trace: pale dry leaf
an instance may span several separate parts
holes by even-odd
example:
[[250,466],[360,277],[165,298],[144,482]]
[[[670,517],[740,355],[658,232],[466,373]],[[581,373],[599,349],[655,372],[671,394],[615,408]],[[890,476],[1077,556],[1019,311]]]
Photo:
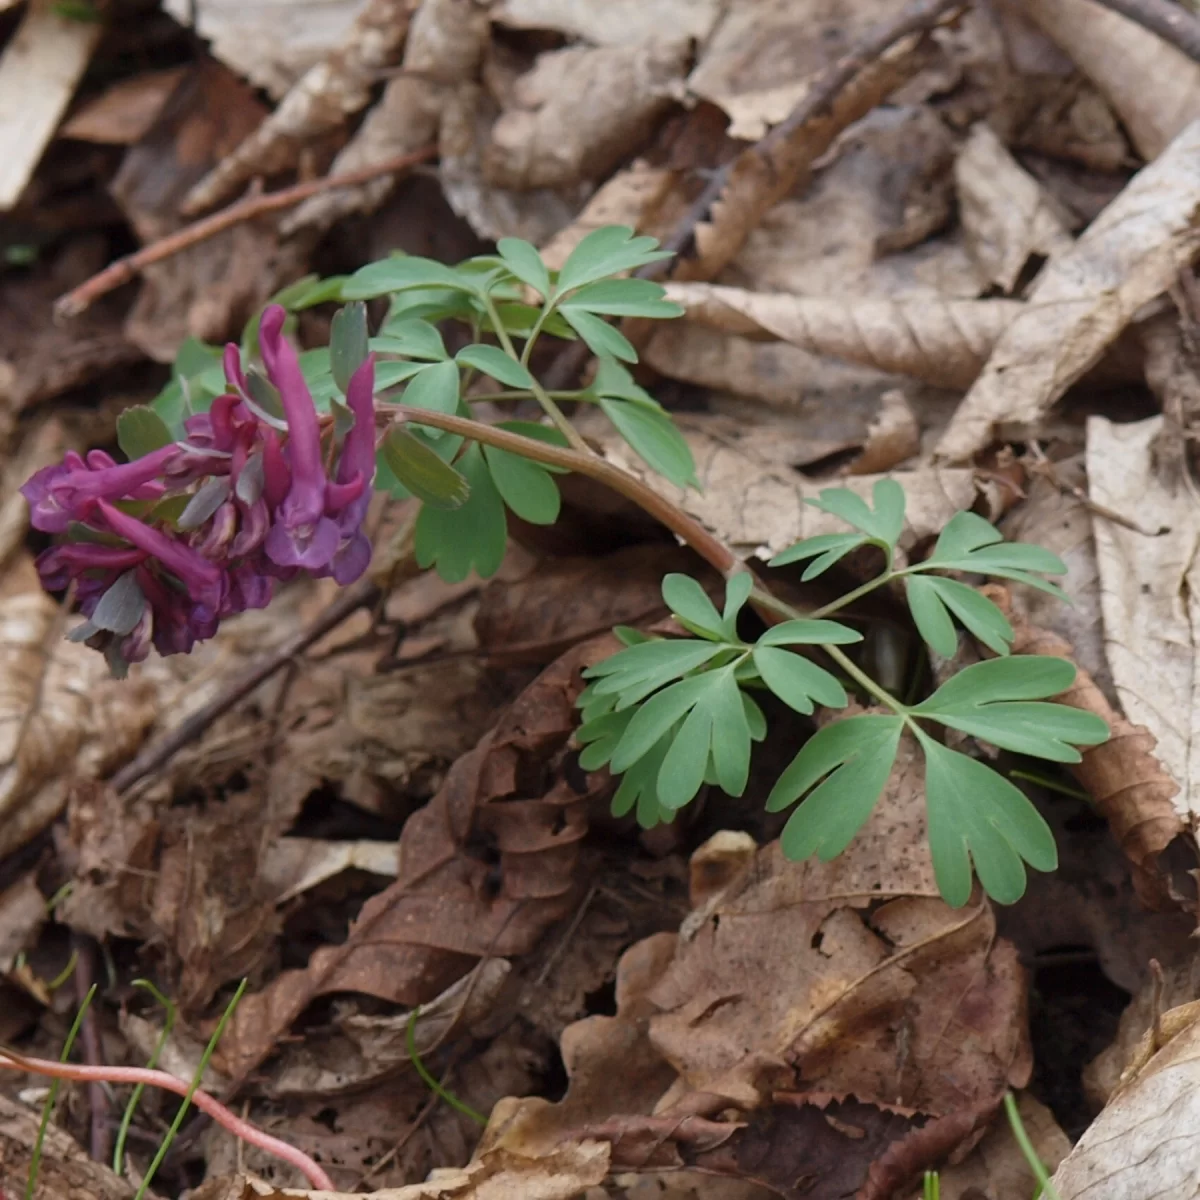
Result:
[[880,8],[871,0],[801,0],[749,0],[727,6],[688,82],[692,93],[717,105],[730,115],[729,136],[748,141],[757,140],[772,126],[782,121],[807,91],[811,78],[833,58],[847,52],[861,34],[879,19]]
[[1092,366],[1132,319],[1138,308],[1169,286],[1200,247],[1194,219],[1200,206],[1200,123],[1199,119],[1185,128],[1155,162],[1141,170],[1067,251],[1048,264],[1037,281],[1022,312],[1010,323],[937,447],[939,456],[949,460],[965,460],[989,444],[995,426],[1003,422],[1032,425]]
[[1012,293],[1027,262],[1034,256],[1051,259],[1074,244],[1067,223],[1054,201],[1037,180],[1023,169],[991,128],[983,122],[974,125],[955,162],[955,178],[959,201],[959,213],[968,247],[990,281],[1007,293]]
[[[804,502],[815,498],[828,483],[810,480],[796,472],[767,468],[732,445],[707,435],[703,420],[691,418],[684,433],[696,461],[701,490],[677,488],[644,464],[611,429],[599,429],[597,438],[607,458],[640,479],[744,553],[772,556],[795,542],[820,533],[845,531],[844,524]],[[897,472],[891,476],[904,486],[908,501],[907,518],[910,536],[917,539],[938,533],[956,511],[972,506],[976,495],[974,472],[966,469],[929,467]],[[859,476],[846,479],[845,486],[869,499],[877,477]]]
[[[939,1170],[939,1200],[972,1200],[972,1196],[985,1196],[992,1200],[1025,1200],[1035,1194],[1037,1182],[1007,1122],[998,1120],[962,1162],[948,1164]],[[1026,1091],[1018,1095],[1018,1110],[1026,1132],[1043,1164],[1052,1172],[1071,1150],[1071,1141],[1058,1125],[1052,1112]],[[913,1200],[920,1200],[920,1193],[911,1193]]]
[[218,203],[249,178],[271,175],[294,165],[305,147],[342,128],[352,116],[367,106],[381,73],[393,63],[408,32],[409,20],[418,0],[367,0],[340,40],[295,83],[263,123],[188,193],[182,210],[192,213]]
[[850,475],[871,475],[883,473],[893,469],[919,452],[921,437],[920,424],[903,389],[890,389],[882,395],[880,410],[868,428],[861,453],[847,467]]
[[426,1182],[364,1193],[324,1192],[276,1188],[255,1179],[240,1179],[220,1200],[318,1200],[373,1200],[575,1200],[584,1189],[601,1184],[607,1174],[610,1157],[609,1145],[596,1141],[561,1146],[537,1157],[526,1157],[502,1147],[484,1151],[464,1168],[437,1168]]
[[395,843],[369,840],[335,841],[315,838],[285,837],[274,842],[269,846],[259,867],[262,877],[269,887],[277,891],[277,903],[286,902],[346,870],[355,869],[381,876],[395,876],[397,868]]
[[1145,726],[1157,741],[1156,755],[1181,789],[1174,802],[1179,813],[1194,820],[1200,813],[1200,674],[1196,668],[1200,644],[1200,559],[1200,511],[1182,482],[1172,488],[1160,480],[1151,449],[1163,423],[1160,417],[1121,426],[1095,415],[1088,422],[1087,465],[1091,499],[1116,513],[1129,516],[1144,528],[1170,530],[1161,537],[1145,536],[1094,513],[1093,519],[1100,579],[1107,656],[1121,707],[1132,722]]
[[557,233],[542,249],[542,256],[550,270],[559,270],[579,242],[593,230],[609,225],[619,224],[642,230],[654,224],[654,215],[671,193],[676,176],[674,171],[638,160],[618,172],[598,189],[572,223]]
[[[281,96],[344,37],[367,0],[204,0],[195,7],[198,35],[210,44],[210,52],[227,67],[277,98]],[[163,8],[182,25],[189,26],[193,9],[190,0],[163,0]]]
[[690,58],[690,40],[666,34],[650,42],[610,47],[570,47],[540,55],[531,71],[516,80],[509,103],[494,124],[483,160],[484,177],[491,185],[514,189],[558,187],[604,177],[645,141],[659,120],[682,93],[683,76]]
[[1200,1022],[1194,1022],[1157,1052],[1134,1081],[1117,1095],[1089,1127],[1055,1173],[1053,1182],[1062,1200],[1082,1200],[1100,1196],[1118,1196],[1132,1200],[1193,1200],[1200,1171],[1200,1145],[1191,1133],[1200,1121]]
[[[1079,670],[1071,687],[1059,696],[1057,701],[1094,713],[1107,723],[1111,734],[1105,742],[1082,749],[1082,761],[1071,769],[1108,823],[1112,834],[1135,869],[1133,881],[1140,898],[1150,908],[1170,906],[1156,868],[1159,857],[1187,827],[1179,808],[1179,787],[1156,752],[1155,737],[1142,725],[1136,725],[1114,709],[1086,671]],[[1061,638],[1026,621],[1015,620],[1013,652],[1049,655],[1071,659],[1071,647]],[[1009,588],[991,583],[979,589],[1012,618],[1012,603]]]
[[1200,115],[1200,66],[1162,38],[1116,12],[1087,0],[1023,0],[1024,11],[1077,63],[1082,72],[1096,84],[1116,110],[1141,156],[1148,161],[1155,159],[1188,124]]
[[124,681],[110,680],[104,657],[85,646],[63,640],[67,628],[56,602],[43,591],[31,559],[27,555],[10,563],[0,585],[0,858],[20,846],[56,817],[66,803],[69,784],[76,778],[95,778],[134,751],[158,715],[159,686],[150,672]]
[[777,338],[813,354],[828,355],[890,373],[907,374],[943,388],[969,387],[1006,330],[1022,313],[1022,304],[1008,300],[895,300],[880,298],[769,294],[704,283],[667,284],[667,297],[685,308],[689,319],[721,331],[744,336]]
[[[487,6],[479,0],[425,0],[413,17],[399,73],[389,81],[379,102],[374,106],[330,168],[331,176],[355,170],[399,155],[415,152],[437,140],[442,107],[457,87],[475,80],[487,41],[489,29]],[[345,188],[309,198],[282,226],[287,234],[311,226],[324,228],[352,212],[374,209],[394,187],[394,177],[384,177],[359,187]]]
[[0,892],[0,975],[7,975],[13,968],[20,953],[30,948],[48,915],[45,898],[37,887],[34,872],[29,872]]
[[553,30],[566,36],[601,46],[638,44],[664,37],[682,37],[701,41],[709,35],[721,9],[720,0],[606,0],[601,5],[592,0],[499,0],[493,6],[493,22],[516,29]]
[[127,1200],[134,1195],[134,1188],[114,1174],[106,1164],[92,1161],[77,1140],[52,1121],[43,1132],[39,1132],[39,1111],[0,1094],[0,1178],[8,1188],[21,1188],[28,1176],[35,1145],[42,1148],[37,1190],[38,1200]]

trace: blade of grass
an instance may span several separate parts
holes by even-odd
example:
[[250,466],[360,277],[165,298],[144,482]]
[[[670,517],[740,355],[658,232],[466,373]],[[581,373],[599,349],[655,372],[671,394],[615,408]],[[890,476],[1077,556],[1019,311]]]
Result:
[[[166,1013],[163,1029],[147,1062],[147,1069],[154,1069],[169,1038],[177,1015],[177,1009],[173,1002],[156,988],[152,982],[144,979],[135,979],[132,985],[149,991],[157,1002],[164,1008]],[[126,1107],[117,1135],[113,1159],[113,1172],[120,1177],[123,1168],[124,1148],[133,1117],[145,1088],[145,1083],[136,1086]]]
[[1010,1091],[1005,1094],[1004,1105],[1013,1135],[1039,1186],[1040,1195],[1046,1200],[1062,1200],[1052,1182],[1050,1176],[1037,1151],[1030,1140],[1021,1118],[1014,1093]]
[[420,1015],[420,1006],[415,1006],[411,1012],[406,1027],[406,1048],[413,1065],[421,1079],[432,1092],[457,1111],[463,1114],[482,1127],[487,1127],[488,1118],[479,1113],[446,1089],[426,1068],[417,1050],[415,1040],[415,1028]]
[[[45,1137],[56,1102],[61,1080],[55,1079],[51,1085],[44,1105],[37,1135],[32,1152],[24,1196],[26,1200],[32,1200],[37,1180]],[[67,1063],[72,1048],[97,989],[97,985],[93,984],[80,1005],[63,1046],[59,1062]]]

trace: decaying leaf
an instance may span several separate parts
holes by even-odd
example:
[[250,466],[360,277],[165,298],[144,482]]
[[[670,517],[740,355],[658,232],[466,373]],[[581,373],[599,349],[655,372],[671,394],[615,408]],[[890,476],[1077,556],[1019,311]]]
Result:
[[1023,312],[1020,303],[1007,300],[897,300],[863,297],[844,300],[828,296],[805,296],[754,292],[711,284],[669,284],[667,297],[685,307],[689,319],[722,331],[744,336],[777,338],[815,354],[829,355],[886,372],[910,375],[941,387],[960,388],[970,386],[1009,325]]
[[383,876],[394,876],[396,869],[396,854],[394,843],[366,840],[343,841],[290,837],[273,842],[268,848],[260,870],[265,881],[276,893],[276,902],[281,904],[345,870],[355,869]]
[[1065,251],[1073,244],[1066,219],[1043,187],[1017,163],[997,135],[984,123],[975,124],[956,160],[955,171],[960,216],[969,249],[989,280],[1011,295],[1030,256],[1051,258]]
[[6,975],[12,970],[20,953],[29,948],[47,918],[46,904],[31,872],[23,876],[15,883],[0,892],[0,975]]
[[406,36],[415,0],[371,0],[363,5],[340,40],[292,86],[273,112],[232,152],[188,193],[183,209],[191,213],[216,204],[250,176],[268,176],[293,165],[306,146],[341,128],[352,116],[366,106],[380,73],[391,65]]
[[938,455],[947,460],[962,461],[987,446],[998,423],[1034,424],[1091,365],[1133,318],[1138,308],[1167,288],[1200,247],[1194,221],[1200,204],[1200,122],[1190,123],[1155,161],[1143,169],[1065,253],[1046,265],[1024,308],[1009,325],[938,445]]
[[264,991],[244,998],[217,1052],[232,1075],[243,1076],[271,1052],[277,1039],[314,998],[336,991],[358,991],[412,1007],[447,987],[479,958],[525,954],[548,926],[569,912],[580,882],[577,866],[579,843],[587,829],[587,798],[603,785],[598,779],[579,790],[558,767],[575,723],[574,700],[581,687],[580,667],[611,650],[611,638],[602,638],[571,650],[535,679],[473,750],[458,760],[435,798],[406,822],[398,847],[399,867],[397,882],[366,903],[343,944],[321,947],[304,970],[285,971]]
[[160,70],[147,71],[119,81],[82,106],[60,128],[58,136],[101,144],[130,145],[147,133],[164,105],[186,73],[187,67],[172,67]]
[[1153,1055],[1129,1085],[1119,1092],[1085,1132],[1055,1173],[1052,1181],[1063,1200],[1078,1200],[1100,1194],[1182,1200],[1194,1194],[1196,1177],[1200,1176],[1200,1148],[1189,1132],[1200,1118],[1200,1021],[1193,1020]]
[[[421,149],[437,140],[441,110],[457,87],[474,81],[488,37],[487,7],[478,0],[426,0],[413,17],[399,73],[389,82],[380,101],[370,111],[344,149],[337,156],[329,172],[336,175]],[[287,233],[312,226],[324,228],[351,212],[374,209],[388,194],[395,183],[391,177],[383,177],[368,184],[317,195],[301,205],[282,227]]]
[[1103,5],[1099,10],[1088,0],[1022,0],[1025,11],[1077,63],[1082,71],[1097,85],[1117,111],[1141,156],[1148,161],[1155,159],[1182,129],[1200,114],[1200,66],[1162,38]]
[[53,820],[67,803],[69,785],[76,778],[95,778],[134,751],[156,718],[159,689],[152,672],[127,681],[110,680],[103,656],[80,644],[64,641],[67,626],[56,602],[43,591],[29,556],[10,562],[0,583],[0,858],[21,845]]
[[[1180,811],[1179,786],[1165,765],[1152,732],[1117,712],[1085,670],[1080,670],[1071,688],[1056,699],[1100,716],[1111,728],[1108,741],[1082,750],[1082,761],[1071,768],[1108,822],[1113,835],[1135,868],[1134,884],[1143,902],[1155,908],[1169,903],[1156,867],[1160,856],[1187,828],[1186,813]],[[1013,652],[1071,657],[1071,648],[1063,639],[1024,621],[1015,621]],[[989,584],[981,590],[1002,608],[1012,612],[1007,588]]]
[[493,6],[492,19],[498,23],[517,29],[553,30],[571,38],[602,46],[644,43],[660,37],[683,37],[701,40],[707,38],[720,13],[719,0],[654,0],[653,4],[638,0],[608,0],[600,5],[588,0],[499,0]]
[[493,125],[482,165],[486,180],[496,186],[518,189],[557,187],[604,177],[647,138],[657,122],[682,91],[683,76],[690,57],[690,40],[673,35],[641,44],[600,48],[572,47],[541,55],[532,70],[514,83],[510,104]]
[[5,1188],[19,1188],[28,1176],[31,1157],[36,1144],[42,1147],[37,1193],[39,1200],[75,1200],[80,1196],[91,1200],[129,1200],[135,1189],[114,1174],[106,1164],[92,1161],[82,1146],[65,1130],[51,1123],[43,1136],[39,1134],[39,1111],[0,1095],[0,1176]]
[[[724,441],[708,435],[703,420],[688,420],[685,436],[693,452],[702,491],[679,489],[652,471],[609,430],[598,437],[606,456],[665,496],[743,552],[769,557],[800,539],[843,528],[836,521],[804,502],[829,485],[777,468],[769,468]],[[919,468],[893,475],[904,486],[908,501],[907,518],[913,538],[937,534],[957,509],[972,507],[976,493],[974,473],[964,469]],[[869,497],[875,477],[855,476],[845,482],[853,490]]]
[[1156,756],[1180,789],[1173,802],[1180,815],[1193,816],[1200,810],[1200,731],[1197,727],[1197,652],[1200,647],[1200,616],[1194,591],[1200,584],[1195,558],[1200,541],[1200,512],[1181,480],[1173,486],[1163,481],[1155,468],[1152,446],[1162,427],[1162,417],[1120,426],[1097,416],[1089,419],[1087,463],[1091,498],[1118,514],[1128,514],[1144,529],[1168,529],[1162,536],[1144,536],[1096,514],[1094,521],[1108,662],[1122,707],[1130,720],[1145,727],[1157,742]]

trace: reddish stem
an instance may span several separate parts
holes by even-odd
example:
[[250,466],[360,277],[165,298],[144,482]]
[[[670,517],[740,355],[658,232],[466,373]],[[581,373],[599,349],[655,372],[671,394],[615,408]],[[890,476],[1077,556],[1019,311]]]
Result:
[[[190,1085],[163,1071],[148,1068],[80,1065],[26,1057],[7,1050],[0,1053],[0,1068],[19,1070],[38,1075],[80,1082],[101,1082],[154,1086],[186,1097]],[[198,1089],[191,1093],[191,1102],[236,1137],[299,1169],[315,1190],[335,1191],[333,1181],[316,1162],[301,1150],[262,1131],[240,1118],[207,1093]]]

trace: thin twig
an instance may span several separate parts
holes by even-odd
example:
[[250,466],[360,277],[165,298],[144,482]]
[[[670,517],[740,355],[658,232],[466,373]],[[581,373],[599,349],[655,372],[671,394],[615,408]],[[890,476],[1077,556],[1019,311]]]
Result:
[[261,1130],[243,1120],[210,1095],[163,1071],[146,1068],[109,1066],[95,1067],[27,1057],[11,1050],[0,1050],[0,1069],[11,1069],[56,1079],[117,1084],[142,1084],[161,1088],[186,1097],[190,1094],[191,1103],[235,1136],[299,1169],[315,1189],[333,1191],[333,1182],[320,1166],[304,1152]]
[[1102,6],[1125,17],[1168,42],[1194,61],[1200,62],[1200,20],[1180,4],[1167,0],[1095,0]]
[[[100,1082],[90,1082],[86,1088],[90,1113],[90,1155],[93,1160],[104,1163],[108,1160],[111,1141],[111,1106],[108,1092]],[[74,974],[77,997],[81,1005],[95,980],[96,950],[94,939],[74,932],[71,939],[78,956]],[[88,1066],[104,1066],[103,1049],[95,1006],[91,1005],[84,1013],[81,1036],[84,1059]]]
[[258,660],[211,701],[185,719],[161,739],[147,748],[113,777],[112,785],[118,793],[126,791],[145,776],[159,769],[182,748],[198,738],[218,718],[247,696],[264,681],[361,608],[372,606],[378,590],[371,580],[363,580],[343,590],[311,624],[290,637],[278,647]]
[[432,145],[407,154],[393,157],[355,171],[303,182],[277,191],[247,197],[117,260],[56,301],[54,311],[57,318],[69,318],[79,315],[100,297],[135,278],[145,268],[172,256],[236,225],[268,213],[292,207],[313,195],[340,187],[362,184],[382,175],[397,173],[435,157],[439,151]]
[[[715,204],[721,199],[738,164],[756,156],[771,164],[774,154],[804,125],[826,109],[863,69],[883,55],[894,43],[911,34],[925,31],[944,19],[954,10],[965,7],[964,0],[920,0],[888,23],[869,32],[860,44],[828,66],[816,77],[804,96],[783,121],[767,132],[761,139],[714,172],[706,186],[662,244],[662,249],[678,255],[692,248],[697,226],[707,221]],[[639,276],[652,279],[665,273],[671,260],[662,260],[638,271]]]

